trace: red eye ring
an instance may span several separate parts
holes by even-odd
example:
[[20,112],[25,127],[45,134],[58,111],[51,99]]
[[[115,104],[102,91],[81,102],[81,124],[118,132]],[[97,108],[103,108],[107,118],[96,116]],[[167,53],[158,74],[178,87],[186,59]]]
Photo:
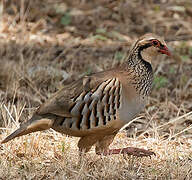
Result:
[[159,47],[160,46],[160,42],[157,40],[152,40],[152,44],[155,46]]

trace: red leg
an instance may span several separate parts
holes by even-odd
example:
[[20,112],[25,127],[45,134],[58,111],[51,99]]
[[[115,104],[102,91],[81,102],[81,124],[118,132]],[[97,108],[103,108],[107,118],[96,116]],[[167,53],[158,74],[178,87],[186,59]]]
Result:
[[114,154],[124,154],[131,155],[139,157],[145,157],[155,155],[155,153],[151,151],[143,149],[131,147],[126,147],[128,148],[118,149],[113,149],[107,150],[102,153],[98,153],[96,154],[101,154],[99,155],[103,154],[104,156]]

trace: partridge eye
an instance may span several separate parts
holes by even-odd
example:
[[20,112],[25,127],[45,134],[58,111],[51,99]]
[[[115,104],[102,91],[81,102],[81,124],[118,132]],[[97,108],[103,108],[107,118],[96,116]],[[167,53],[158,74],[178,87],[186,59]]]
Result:
[[152,41],[153,45],[158,46],[159,44],[160,43],[156,40],[154,40]]

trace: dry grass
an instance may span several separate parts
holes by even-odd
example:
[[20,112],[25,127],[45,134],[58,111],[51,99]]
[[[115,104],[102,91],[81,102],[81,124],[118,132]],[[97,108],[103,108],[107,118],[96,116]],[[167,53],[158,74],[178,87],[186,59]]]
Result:
[[[82,164],[78,164],[78,151],[77,146],[78,138],[62,135],[52,130],[30,134],[16,139],[0,146],[0,179],[179,179],[192,179],[192,103],[192,53],[191,44],[192,26],[191,22],[192,18],[190,6],[191,2],[184,0],[176,2],[170,1],[161,5],[152,1],[143,4],[136,1],[117,1],[118,3],[102,4],[102,1],[84,2],[77,8],[76,2],[60,1],[54,3],[50,0],[48,3],[35,0],[33,4],[28,1],[14,1],[6,6],[1,17],[0,52],[0,121],[1,129],[0,140],[5,137],[17,128],[22,121],[29,119],[36,108],[56,91],[72,81],[86,74],[109,68],[121,62],[125,56],[134,38],[149,31],[164,35],[167,40],[178,39],[167,44],[172,47],[173,59],[162,58],[154,62],[155,80],[153,91],[146,108],[135,121],[119,133],[110,148],[116,148],[129,146],[150,149],[157,154],[151,158],[137,158],[118,155],[103,157],[95,155],[94,149],[86,156]],[[52,9],[62,11],[62,13],[55,13]],[[70,17],[65,13],[69,11],[71,13]],[[142,21],[140,16],[145,17]],[[37,7],[41,7],[41,11]]]
[[[156,152],[156,156],[149,158],[137,158],[120,155],[114,155],[105,157],[97,156],[93,150],[86,156],[81,164],[78,164],[78,149],[76,145],[78,140],[78,138],[64,136],[52,130],[44,132],[39,132],[18,138],[6,144],[1,146],[0,157],[1,173],[0,177],[3,179],[53,179],[157,179],[192,179],[192,152],[191,148],[192,144],[192,140],[183,136],[178,137],[173,135],[166,139],[160,136],[156,127],[150,131],[153,131],[154,135],[147,137],[141,136],[134,138],[127,138],[125,131],[121,131],[117,136],[111,148],[116,148],[130,146],[150,149]],[[8,122],[9,125],[1,136],[1,140],[18,126],[18,122],[13,125],[11,118],[8,118],[10,122]],[[192,118],[192,112],[187,116]],[[172,121],[180,120],[178,118]]]

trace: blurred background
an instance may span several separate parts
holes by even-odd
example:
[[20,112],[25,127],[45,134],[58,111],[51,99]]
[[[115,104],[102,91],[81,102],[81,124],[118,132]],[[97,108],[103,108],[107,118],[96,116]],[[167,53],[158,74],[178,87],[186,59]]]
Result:
[[[11,116],[19,122],[26,120],[38,106],[54,93],[69,83],[85,75],[95,72],[101,71],[115,66],[121,63],[128,54],[130,46],[139,36],[149,32],[155,33],[164,37],[173,55],[173,58],[163,57],[154,61],[153,64],[155,77],[153,87],[153,91],[149,103],[146,108],[136,121],[131,126],[127,127],[127,135],[132,136],[143,134],[147,137],[150,133],[150,128],[159,127],[159,133],[166,138],[172,134],[179,133],[191,136],[191,132],[192,117],[185,115],[192,110],[192,0],[186,0],[90,0],[40,0],[3,0],[0,5],[0,112],[0,125],[4,127],[8,125],[7,119]],[[176,117],[180,117],[184,114],[184,117],[172,122],[169,121]]]
[[183,179],[188,180],[192,179],[192,66],[192,0],[186,0],[0,0],[0,141],[18,127],[20,123],[29,119],[38,106],[67,84],[83,76],[117,66],[124,61],[133,42],[140,36],[146,33],[151,32],[164,37],[173,57],[162,56],[153,60],[154,79],[153,90],[145,110],[137,117],[133,123],[118,133],[110,148],[118,148],[128,146],[149,149],[155,152],[157,156],[142,158],[136,158],[120,155],[104,157],[95,155],[94,149],[88,153],[84,163],[79,164],[77,143],[79,138],[66,136],[51,130],[35,133],[15,139],[6,144],[0,146],[0,179],[107,179]]

